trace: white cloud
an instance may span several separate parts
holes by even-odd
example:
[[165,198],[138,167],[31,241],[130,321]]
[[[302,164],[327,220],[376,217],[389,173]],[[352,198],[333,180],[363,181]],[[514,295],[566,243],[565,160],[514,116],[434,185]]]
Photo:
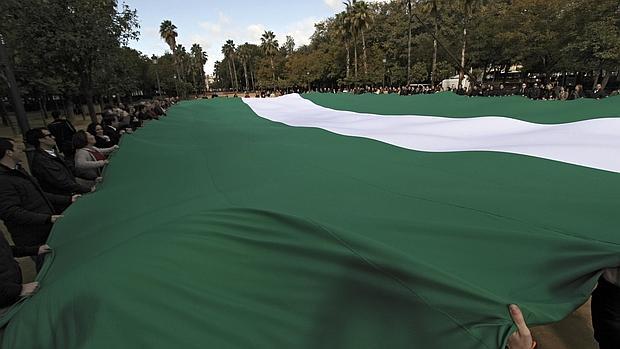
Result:
[[247,42],[256,44],[260,43],[260,38],[262,35],[266,30],[264,25],[260,24],[252,24],[246,28],[247,32],[249,38],[253,38],[249,40],[246,40]]
[[[345,7],[344,3],[343,5],[344,0],[323,0],[325,4],[326,5],[330,8],[335,11],[342,11]],[[389,2],[393,0],[365,0],[365,2],[371,3],[376,2]]]
[[315,23],[321,21],[313,17],[309,17],[300,21],[287,25],[285,32],[280,36],[279,41],[281,44],[285,42],[287,34],[293,37],[297,48],[298,47],[309,44],[310,42],[310,38],[314,33],[315,27]]
[[223,24],[230,24],[231,22],[230,18],[223,13],[224,12],[219,12],[218,14],[219,22]]
[[334,10],[337,10],[342,7],[342,1],[338,0],[324,0],[324,3],[329,7]]
[[212,34],[218,34],[222,31],[220,23],[203,22],[198,25],[209,33]]

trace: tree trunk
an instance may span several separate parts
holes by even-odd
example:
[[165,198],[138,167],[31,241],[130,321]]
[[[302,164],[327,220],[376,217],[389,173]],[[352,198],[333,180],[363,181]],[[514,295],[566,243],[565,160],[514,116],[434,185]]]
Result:
[[244,71],[245,81],[245,90],[248,91],[249,91],[249,80],[247,68],[247,64],[245,60],[242,60],[243,67]]
[[251,68],[251,73],[252,89],[255,90],[256,90],[254,75],[254,73]]
[[44,127],[47,124],[46,119],[46,114],[44,104],[42,100],[42,99],[41,95],[38,99],[41,115]]
[[232,60],[232,63],[234,75],[235,81],[234,79],[235,86],[235,90],[237,91],[239,90],[238,83],[238,77],[236,69],[236,65],[234,59],[230,59]]
[[365,38],[364,31],[362,28],[361,33],[362,39],[363,57],[364,70],[364,74],[366,77],[368,73],[367,64],[367,58],[366,51]]
[[348,42],[346,44],[346,51],[347,55],[346,60],[346,77],[349,78],[350,78],[350,48]]
[[44,91],[42,96],[39,99],[39,103],[41,106],[41,111],[43,114],[43,119],[46,120],[50,116],[48,115],[47,114],[47,95]]
[[[407,58],[408,56],[407,63],[407,86],[409,86],[411,82],[411,54],[412,32],[412,11],[411,0],[407,0],[408,12],[408,41]],[[385,75],[385,70],[384,72],[384,77]],[[385,76],[384,79],[385,80]]]
[[66,113],[68,117],[67,118],[72,121],[75,115],[74,114],[74,105],[73,101],[71,97],[67,97],[65,101],[65,105]]
[[10,97],[19,127],[23,135],[24,133],[30,129],[29,122],[23,104],[17,83],[14,75],[9,57],[8,49],[6,47],[1,38],[0,41],[0,65],[4,65],[4,71],[7,84],[8,84]]
[[433,52],[433,56],[431,76],[431,85],[434,89],[435,85],[436,72],[437,64],[437,60],[438,46],[437,39],[439,27],[438,26],[438,17],[437,0],[433,0],[434,28]]
[[358,66],[357,43],[357,38],[355,34],[353,35],[354,39],[354,78],[357,79],[358,75]]
[[234,82],[232,74],[232,68],[231,63],[229,58],[228,63],[228,68],[230,79],[231,85],[231,89],[235,88],[234,87]]
[[463,85],[463,82],[465,70],[465,57],[466,53],[467,37],[467,29],[466,24],[463,29],[463,41],[461,55],[461,63],[460,67],[459,76],[458,89],[461,89]]
[[5,126],[9,126],[9,123],[8,114],[5,108],[4,102],[1,99],[0,102],[0,117],[2,120],[2,125]]
[[602,89],[604,90],[606,87],[609,81],[611,74],[611,72],[609,71],[603,71],[604,73],[604,77],[602,81],[601,80]]
[[197,94],[198,89],[196,83],[196,74],[192,71],[191,73],[192,77],[192,81],[194,89],[194,93]]
[[93,97],[93,93],[92,89],[88,88],[85,88],[83,92],[86,102],[88,108],[88,112],[90,116],[92,122],[97,122],[96,114]]
[[274,57],[270,56],[270,61],[272,69],[273,80],[274,88],[275,90],[276,81],[275,72],[275,68],[273,60],[273,58]]
[[437,40],[433,40],[433,57],[432,61],[431,80],[431,86],[435,87],[435,81],[437,65]]
[[601,71],[599,70],[597,70],[594,76],[593,84],[592,86],[592,90],[594,90],[595,89],[601,74]]

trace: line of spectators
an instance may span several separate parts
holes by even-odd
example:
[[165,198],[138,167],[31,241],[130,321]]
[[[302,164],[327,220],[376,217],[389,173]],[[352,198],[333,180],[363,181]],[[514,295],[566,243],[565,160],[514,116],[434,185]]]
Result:
[[30,158],[30,175],[24,168],[21,161],[24,157],[24,144],[8,138],[0,138],[0,217],[6,226],[15,246],[10,246],[3,236],[0,236],[0,308],[4,308],[16,302],[19,298],[28,296],[37,291],[39,284],[35,282],[23,284],[21,270],[14,257],[31,256],[38,271],[42,267],[45,254],[51,251],[46,242],[53,225],[62,217],[62,212],[82,195],[95,191],[95,185],[102,180],[102,170],[109,163],[108,156],[114,151],[119,148],[118,144],[123,134],[134,132],[148,120],[158,119],[166,114],[166,108],[175,103],[174,98],[142,103],[129,107],[123,105],[106,107],[97,121],[88,126],[86,130],[76,130],[72,123],[55,110],[52,114],[54,121],[46,127],[30,129],[24,136],[25,143],[33,147]]
[[[379,94],[397,94],[405,96],[410,95],[431,94],[450,91],[460,95],[476,97],[522,96],[536,100],[574,100],[584,98],[602,99],[611,96],[620,95],[620,89],[608,92],[599,83],[592,91],[585,91],[582,85],[578,84],[573,88],[561,86],[556,83],[540,84],[536,82],[530,85],[524,83],[519,87],[506,88],[504,84],[499,84],[496,88],[494,84],[473,85],[467,88],[459,89],[453,86],[445,88],[438,85],[434,87],[426,84],[417,84],[409,86],[393,87],[378,87],[366,86],[330,88],[319,88],[311,89],[300,87],[270,90],[258,90],[251,94],[249,91],[244,92],[243,97],[268,98],[293,93],[305,93],[309,92],[324,93],[339,93],[362,94],[370,93]],[[211,99],[219,96],[216,94],[212,94]],[[232,97],[240,97],[236,92]]]

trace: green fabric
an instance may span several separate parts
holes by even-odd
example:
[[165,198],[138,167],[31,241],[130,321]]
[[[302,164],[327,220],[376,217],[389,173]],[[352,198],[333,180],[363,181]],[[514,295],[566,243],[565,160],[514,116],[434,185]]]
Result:
[[584,99],[573,101],[546,101],[530,100],[520,96],[496,97],[481,98],[477,97],[472,98],[460,96],[450,92],[436,94],[407,96],[366,94],[365,95],[316,93],[302,95],[317,104],[333,109],[387,115],[401,115],[414,114],[419,115],[453,117],[457,118],[485,116],[503,116],[530,122],[545,124],[554,124],[571,122],[604,117],[617,117],[619,113],[620,97],[615,96],[600,100]]
[[[617,211],[620,188],[620,174],[531,157],[491,152],[426,153],[402,149],[368,139],[340,136],[318,129],[290,127],[259,118],[238,98],[188,101],[172,108],[167,117],[123,138],[120,151],[114,155],[99,190],[78,200],[55,227],[49,243],[56,251],[40,277],[41,291],[14,309],[2,341],[2,348],[337,348],[408,348],[461,349],[500,348],[514,328],[506,305],[519,303],[530,325],[558,321],[586,301],[603,267],[620,265],[620,216]],[[343,96],[313,95],[308,98],[349,108],[355,99],[362,108],[380,104],[394,113],[396,96]],[[421,114],[427,97],[404,97],[399,110]],[[504,99],[473,99],[466,102],[485,110],[503,108]],[[519,100],[532,113],[541,105]],[[571,106],[590,105],[590,101],[577,101]]]

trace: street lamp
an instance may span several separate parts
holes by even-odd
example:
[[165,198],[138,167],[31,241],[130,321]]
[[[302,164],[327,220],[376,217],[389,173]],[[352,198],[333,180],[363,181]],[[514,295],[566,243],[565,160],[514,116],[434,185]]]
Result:
[[308,70],[306,74],[307,75],[308,91],[307,91],[309,94],[310,90],[310,81],[309,74],[310,74]]
[[386,58],[383,58],[382,63],[383,61],[384,66],[383,83],[383,87],[385,88],[386,72],[386,65],[387,61]]

